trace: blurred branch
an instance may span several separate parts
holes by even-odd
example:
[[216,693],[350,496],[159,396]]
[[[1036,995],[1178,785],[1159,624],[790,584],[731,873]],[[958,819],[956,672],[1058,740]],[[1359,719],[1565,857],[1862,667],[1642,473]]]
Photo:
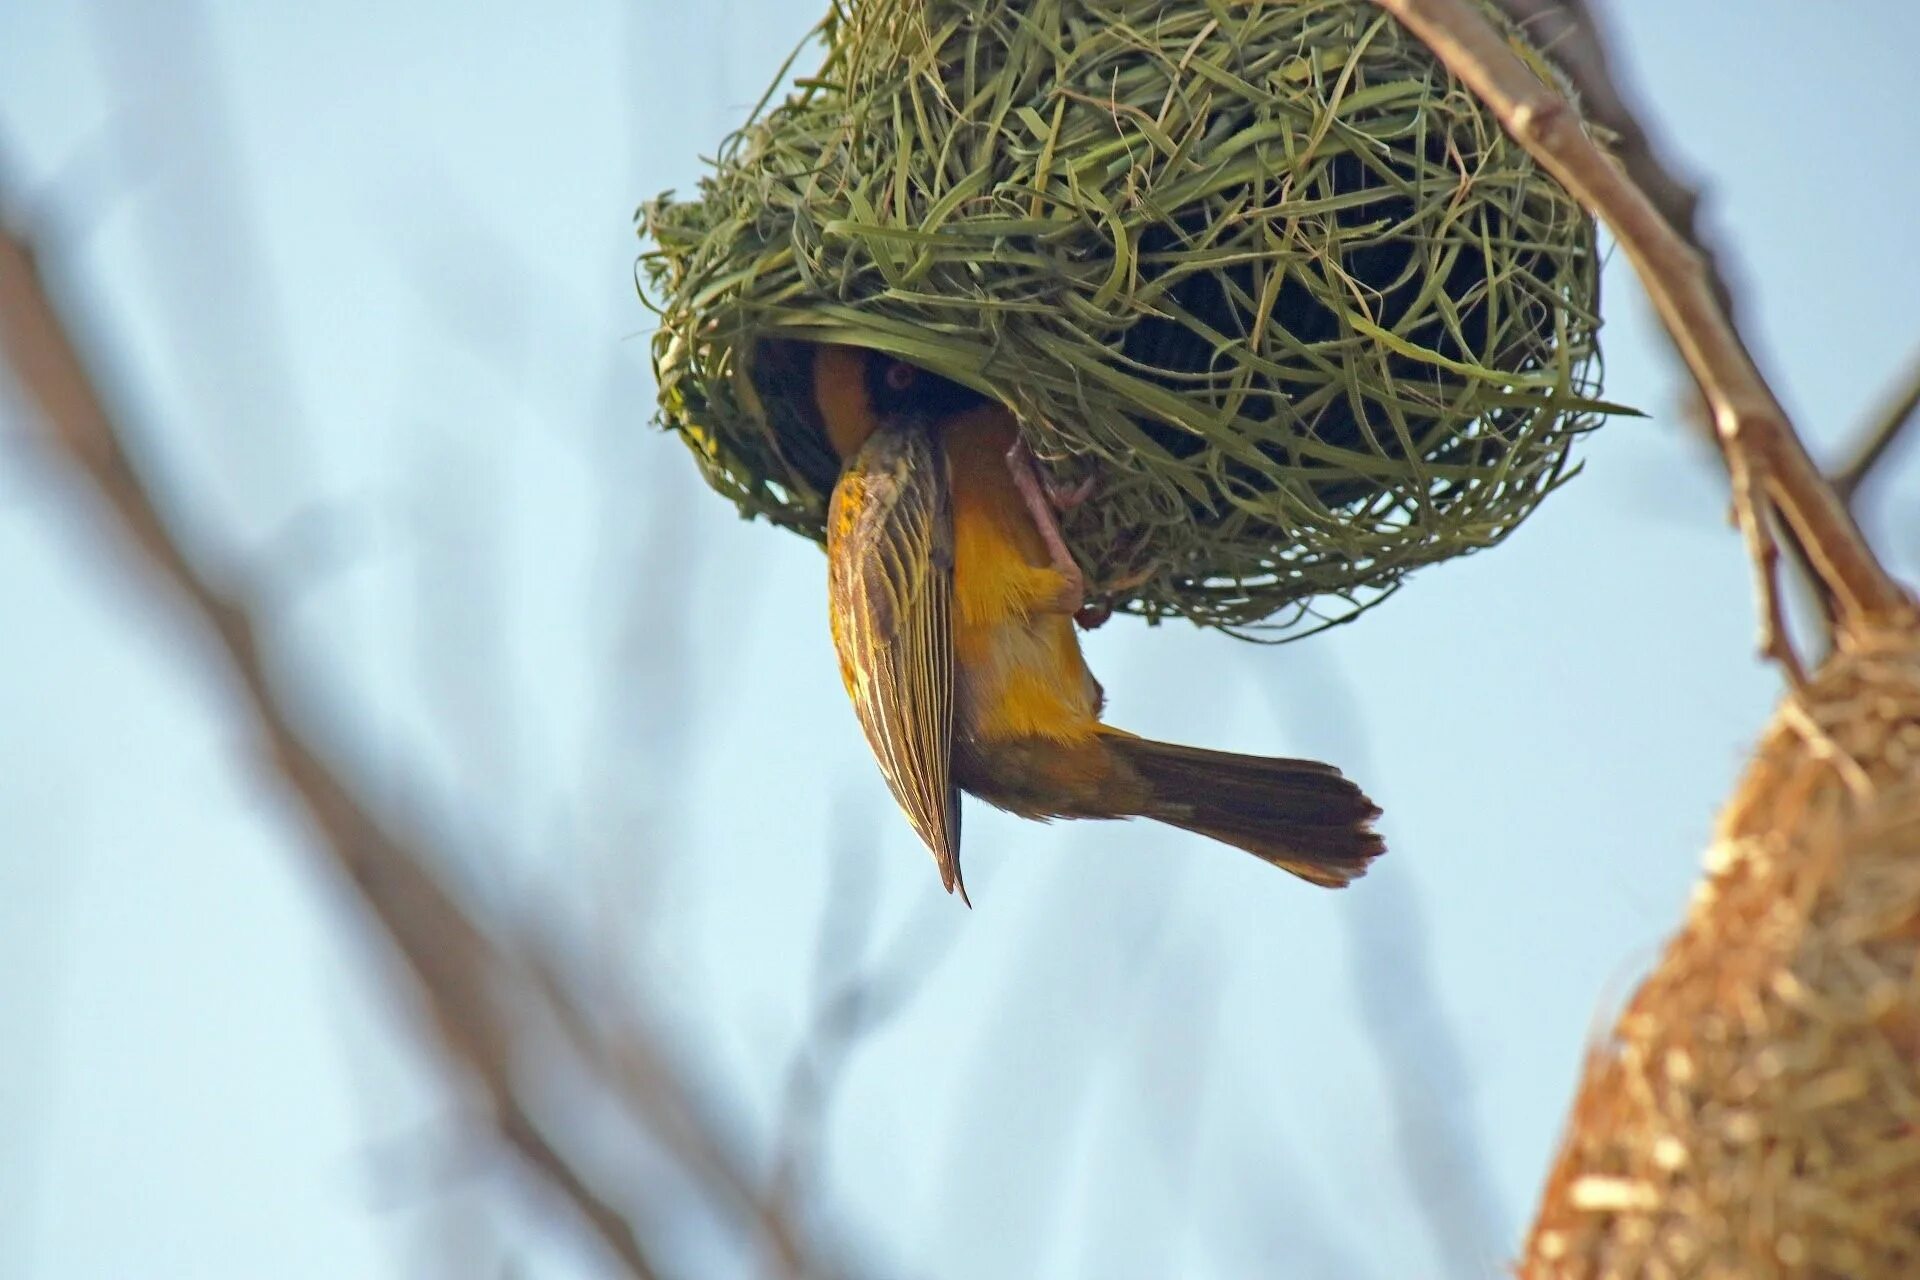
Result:
[[1722,308],[1700,253],[1676,231],[1653,202],[1588,136],[1567,99],[1534,76],[1471,0],[1373,0],[1431,48],[1440,61],[1498,116],[1505,128],[1587,208],[1606,223],[1628,257],[1707,400],[1732,487],[1736,518],[1749,548],[1759,600],[1761,652],[1778,660],[1796,689],[1805,676],[1785,629],[1778,587],[1776,518],[1793,534],[1816,579],[1829,592],[1835,630],[1843,636],[1870,630],[1877,622],[1913,616],[1913,601],[1877,560],[1850,514],[1821,475]]
[[1910,365],[1903,382],[1889,398],[1866,431],[1852,458],[1833,474],[1832,484],[1842,501],[1852,507],[1860,489],[1902,434],[1920,415],[1920,355]]
[[[1435,980],[1429,922],[1415,887],[1400,877],[1387,877],[1370,889],[1361,907],[1344,915],[1349,965],[1360,1023],[1385,1082],[1401,1169],[1439,1261],[1435,1273],[1466,1278],[1495,1275],[1506,1234],[1489,1161],[1468,1107],[1472,1084],[1461,1032],[1446,1015]],[[1302,648],[1286,698],[1273,680],[1262,681],[1278,725],[1305,723],[1326,726],[1338,749],[1327,753],[1358,776],[1380,779],[1372,760],[1365,707],[1343,665],[1327,653]]]
[[266,667],[256,619],[244,597],[224,592],[179,543],[159,510],[52,299],[27,241],[8,224],[0,234],[0,347],[35,406],[50,442],[84,475],[151,566],[215,634],[248,698],[269,758],[323,837],[321,844],[408,966],[443,1043],[485,1091],[501,1136],[553,1187],[567,1197],[612,1256],[634,1277],[649,1280],[659,1275],[631,1222],[549,1142],[523,1103],[512,1079],[513,1029],[501,1005],[503,960],[475,922],[430,873],[425,860],[374,818],[294,724]]
[[1403,1168],[1445,1274],[1466,1279],[1497,1274],[1503,1233],[1486,1159],[1465,1109],[1472,1081],[1456,1032],[1445,1015],[1431,979],[1433,966],[1426,919],[1418,897],[1403,879],[1388,878],[1371,893],[1366,912],[1353,914],[1347,937],[1360,1018],[1386,1081]]
[[[808,1259],[776,1210],[763,1203],[661,1052],[640,1035],[615,1036],[589,1017],[558,980],[552,959],[501,947],[435,873],[436,851],[388,825],[327,760],[292,711],[262,646],[260,609],[249,592],[222,587],[202,558],[187,550],[156,503],[134,448],[61,315],[25,235],[0,220],[0,343],[51,444],[88,482],[156,574],[212,630],[244,695],[261,738],[261,753],[311,821],[319,838],[310,846],[352,885],[370,920],[391,944],[449,1057],[484,1094],[499,1136],[541,1180],[566,1201],[624,1273],[645,1280],[661,1274],[635,1223],[540,1124],[521,1070],[543,1031],[557,1023],[634,1117],[685,1158],[695,1181],[772,1242],[787,1275],[828,1274]],[[11,207],[0,190],[0,218]]]
[[915,916],[871,956],[867,956],[876,904],[877,878],[870,831],[856,842],[840,836],[817,939],[809,1025],[789,1064],[783,1089],[782,1118],[772,1181],[774,1199],[795,1217],[801,1213],[800,1193],[815,1172],[826,1115],[856,1048],[895,1017],[917,994],[957,935],[945,896],[922,895]]
[[[1214,945],[1212,931],[1181,928],[1178,937],[1156,944],[1153,966],[1132,983],[1130,1045],[1111,1106],[1121,1123],[1108,1123],[1103,1134],[1124,1137],[1126,1120],[1133,1120],[1149,1146],[1161,1185],[1151,1200],[1153,1215],[1143,1214],[1140,1206],[1110,1201],[1106,1220],[1089,1214],[1081,1231],[1083,1258],[1075,1273],[1093,1278],[1129,1274],[1156,1276],[1193,1275],[1197,1268],[1196,1210],[1202,1198],[1203,1171],[1197,1158],[1204,1139],[1210,1087],[1219,1065],[1224,997],[1231,969]],[[1096,1130],[1082,1157],[1082,1176],[1112,1168],[1115,1161],[1099,1159],[1097,1142],[1103,1131]]]
[[650,1037],[629,1018],[616,1023],[589,1012],[549,950],[529,949],[537,988],[567,1039],[597,1077],[624,1099],[682,1162],[692,1176],[745,1223],[769,1247],[781,1275],[791,1278],[831,1276],[841,1271],[808,1254],[794,1225],[775,1202],[765,1196],[720,1136],[721,1124]]
[[[1358,1242],[1343,1238],[1332,1229],[1351,1200],[1320,1201],[1315,1178],[1305,1175],[1287,1156],[1296,1147],[1285,1132],[1276,1129],[1273,1117],[1255,1112],[1239,1117],[1225,1131],[1232,1153],[1224,1163],[1233,1186],[1257,1189],[1257,1193],[1216,1197],[1216,1204],[1234,1215],[1229,1227],[1205,1242],[1217,1249],[1230,1248],[1231,1253],[1216,1273],[1231,1276],[1294,1276],[1368,1280],[1378,1274],[1355,1249]],[[1367,1201],[1364,1210],[1379,1221],[1378,1203]]]
[[813,1175],[823,1120],[845,1064],[859,1038],[872,1027],[869,1005],[873,986],[887,979],[884,970],[869,973],[862,961],[872,933],[877,885],[870,832],[852,840],[843,821],[838,836],[830,841],[835,852],[816,939],[808,1025],[787,1067],[772,1181],[773,1196],[792,1213],[799,1213],[802,1187]]
[[[219,468],[220,491],[249,529],[276,524],[286,514],[261,501],[275,491],[261,482],[273,475],[311,471],[318,455],[295,380],[286,313],[250,199],[247,163],[231,98],[233,84],[205,0],[176,0],[159,7],[137,0],[90,0],[79,8],[90,21],[102,84],[111,88],[107,142],[117,154],[122,181],[139,183],[142,205],[138,270],[158,286],[149,294],[162,317],[155,334],[165,346],[167,361],[197,388],[197,427],[219,446],[209,454]],[[58,248],[41,237],[40,252],[54,254]],[[244,348],[246,360],[230,358]]]

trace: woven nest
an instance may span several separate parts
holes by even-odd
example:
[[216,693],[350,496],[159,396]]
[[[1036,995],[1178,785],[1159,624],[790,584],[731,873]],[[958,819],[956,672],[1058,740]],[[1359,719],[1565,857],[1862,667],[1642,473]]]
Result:
[[1920,1277],[1920,638],[1908,632],[1865,644],[1828,665],[1801,708],[1782,710],[1721,824],[1705,882],[1683,931],[1591,1063],[1521,1272],[1531,1280],[1796,1277],[1872,1280]]
[[1095,599],[1149,617],[1298,635],[1301,621],[1339,621],[1384,595],[1411,569],[1498,542],[1568,473],[1569,440],[1599,421],[1595,231],[1582,210],[1414,40],[1367,0],[1020,0],[848,0],[820,26],[824,67],[728,141],[694,202],[663,197],[642,210],[644,292],[662,317],[654,348],[663,423],[686,439],[711,483],[743,510],[818,539],[836,468],[813,409],[801,342],[832,341],[881,350],[992,395],[1013,410],[1038,455],[1063,485],[1097,473],[1096,497],[1063,517]]

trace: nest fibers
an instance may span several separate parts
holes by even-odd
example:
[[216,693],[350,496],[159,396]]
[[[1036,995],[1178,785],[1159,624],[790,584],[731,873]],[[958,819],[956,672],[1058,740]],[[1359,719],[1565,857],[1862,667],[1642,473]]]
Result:
[[645,290],[662,318],[654,346],[663,424],[683,435],[712,485],[742,509],[819,540],[836,466],[812,408],[803,342],[832,341],[880,350],[990,394],[1009,406],[1056,480],[1097,476],[1096,496],[1062,518],[1095,600],[1148,617],[1281,632],[1304,620],[1338,621],[1384,595],[1408,570],[1498,542],[1566,475],[1570,439],[1599,421],[1595,227],[1577,204],[1417,42],[1367,0],[843,0],[820,26],[824,67],[728,141],[694,202],[663,197],[642,210]]
[[1705,881],[1683,930],[1591,1062],[1519,1274],[1530,1280],[1799,1277],[1893,1280],[1920,1276],[1920,637],[1909,631],[1852,639],[1802,694],[1788,698],[1721,822]]

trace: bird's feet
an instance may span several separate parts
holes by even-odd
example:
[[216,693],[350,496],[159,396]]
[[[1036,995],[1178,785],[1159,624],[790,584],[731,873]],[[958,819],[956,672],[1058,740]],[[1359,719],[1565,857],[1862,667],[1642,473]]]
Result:
[[1074,613],[1074,621],[1082,630],[1091,630],[1099,628],[1111,617],[1113,610],[1110,604],[1103,602],[1083,603]]
[[1151,564],[1121,577],[1103,582],[1100,589],[1106,599],[1084,603],[1075,614],[1075,621],[1082,629],[1091,630],[1103,625],[1113,614],[1112,598],[1122,595],[1145,583],[1156,571],[1157,566]]
[[1073,510],[1088,500],[1096,489],[1098,476],[1090,473],[1077,484],[1072,486],[1058,485],[1043,477],[1042,483],[1052,507],[1060,513]]
[[1007,450],[1006,459],[1015,484],[1036,524],[1048,552],[1050,565],[1061,577],[1060,590],[1054,598],[1039,602],[1041,611],[1078,615],[1085,607],[1085,577],[1066,545],[1056,514],[1056,509],[1068,509],[1060,504],[1062,497],[1069,499],[1068,507],[1082,502],[1091,493],[1092,477],[1064,495],[1057,494],[1041,479],[1034,456],[1024,439],[1019,439]]

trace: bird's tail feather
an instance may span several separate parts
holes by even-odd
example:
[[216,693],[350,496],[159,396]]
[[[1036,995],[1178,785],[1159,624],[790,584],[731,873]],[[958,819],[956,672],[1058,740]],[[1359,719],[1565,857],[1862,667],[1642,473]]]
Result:
[[1364,873],[1368,862],[1385,851],[1384,841],[1370,827],[1380,810],[1333,766],[1309,760],[1259,757],[1174,745],[1109,731],[1101,736],[1147,786],[1148,798],[1138,815],[1209,837],[1241,849],[1318,885],[1340,888]]

